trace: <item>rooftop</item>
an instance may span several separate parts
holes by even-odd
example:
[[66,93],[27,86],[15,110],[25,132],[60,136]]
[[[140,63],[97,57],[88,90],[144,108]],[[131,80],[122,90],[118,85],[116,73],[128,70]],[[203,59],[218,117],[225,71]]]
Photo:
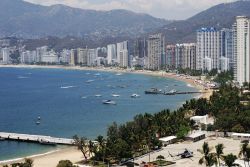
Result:
[[177,138],[176,136],[167,136],[169,137],[165,137],[158,139],[161,141],[167,142]]

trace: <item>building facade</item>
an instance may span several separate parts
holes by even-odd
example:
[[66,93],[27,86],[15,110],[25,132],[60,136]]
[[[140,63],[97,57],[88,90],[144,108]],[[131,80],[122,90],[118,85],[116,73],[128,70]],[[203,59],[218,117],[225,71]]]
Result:
[[199,70],[203,70],[203,71],[207,70],[209,71],[213,69],[218,69],[220,68],[221,48],[221,31],[216,30],[216,29],[212,27],[210,28],[201,28],[201,29],[197,31],[197,48],[196,65],[196,69]]
[[117,55],[116,46],[115,44],[111,44],[107,46],[107,63],[110,65],[114,65],[117,61],[117,57],[116,53]]
[[155,34],[150,36],[147,42],[148,50],[146,59],[145,64],[146,62],[145,67],[150,70],[160,70],[165,64],[164,65],[165,49],[165,39],[163,35],[161,34]]
[[233,32],[235,33],[234,36],[233,43],[234,41],[233,47],[234,45],[234,59],[236,62],[234,63],[236,63],[234,71],[234,79],[241,85],[245,82],[250,82],[250,19],[244,16],[239,16],[237,17],[236,18],[236,22],[233,27],[234,28]]

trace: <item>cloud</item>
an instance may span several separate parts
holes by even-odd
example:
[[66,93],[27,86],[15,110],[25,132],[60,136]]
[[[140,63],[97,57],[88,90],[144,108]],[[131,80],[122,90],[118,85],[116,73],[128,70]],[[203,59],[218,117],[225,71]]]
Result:
[[124,9],[131,10],[137,12],[141,12],[150,14],[156,17],[164,18],[169,19],[185,19],[192,16],[197,13],[210,7],[216,5],[220,3],[232,2],[236,0],[24,0],[33,3],[44,5],[62,4],[74,7],[86,9],[105,10],[120,9]]

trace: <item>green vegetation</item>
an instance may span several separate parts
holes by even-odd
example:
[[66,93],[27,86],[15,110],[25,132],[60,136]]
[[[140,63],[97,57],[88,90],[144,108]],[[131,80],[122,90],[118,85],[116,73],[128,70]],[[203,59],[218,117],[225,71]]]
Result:
[[63,160],[59,161],[58,165],[55,167],[78,167],[74,165],[73,164],[71,161],[67,160]]
[[[166,110],[153,114],[142,114],[135,116],[133,120],[124,124],[118,125],[117,123],[113,123],[108,129],[107,134],[107,138],[100,136],[96,137],[97,144],[88,141],[84,138],[74,137],[75,143],[80,151],[81,150],[86,160],[88,155],[93,157],[91,158],[92,164],[100,162],[114,164],[119,164],[122,162],[161,148],[163,144],[157,139],[160,137],[175,135],[180,139],[183,139],[189,131],[197,128],[192,120],[190,122],[190,117],[194,115],[205,115],[207,114],[215,118],[215,124],[207,126],[211,130],[218,130],[222,132],[250,132],[250,109],[249,105],[244,105],[240,102],[244,99],[249,101],[250,99],[249,95],[242,94],[243,90],[228,84],[223,84],[218,91],[215,91],[209,100],[204,98],[187,101],[182,107],[175,111]],[[209,165],[219,163],[222,158],[224,146],[222,144],[216,145],[216,153],[211,153],[211,150],[205,142],[202,151],[203,156],[199,163]],[[246,151],[243,155],[246,157]]]
[[214,165],[219,166],[221,165],[221,160],[223,160],[228,167],[231,167],[235,165],[234,163],[237,158],[238,157],[232,154],[224,155],[223,156],[223,151],[224,147],[223,144],[219,144],[215,146],[216,152],[211,152],[212,148],[210,148],[207,142],[204,142],[203,147],[202,145],[202,150],[197,150],[200,151],[203,155],[203,157],[199,160],[199,164],[201,165],[204,164],[208,167],[210,167]]
[[184,69],[182,68],[178,68],[177,70],[179,74],[183,74],[193,76],[201,76],[202,75],[202,71],[200,70],[193,70],[189,68]]
[[[15,163],[11,164],[11,167],[32,167],[33,165],[33,160],[28,158],[27,157],[23,163]],[[8,167],[8,165],[4,165],[4,167]]]

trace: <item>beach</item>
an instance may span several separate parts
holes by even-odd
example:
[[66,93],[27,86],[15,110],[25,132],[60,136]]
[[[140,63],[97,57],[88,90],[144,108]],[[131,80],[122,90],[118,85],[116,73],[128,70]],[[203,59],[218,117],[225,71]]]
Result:
[[[56,167],[56,166],[60,160],[69,160],[75,163],[82,161],[84,159],[82,153],[74,147],[68,147],[70,148],[66,148],[43,154],[36,155],[25,157],[32,159],[34,162],[34,167]],[[18,159],[6,161],[0,161],[0,166],[2,165],[15,163],[18,162],[23,162],[24,160],[24,158],[20,158]]]
[[[77,67],[56,66],[49,66],[29,65],[0,65],[0,67],[22,68],[53,68],[57,69],[76,70],[91,70],[108,72],[119,73],[131,73],[145,75],[149,75],[153,76],[170,78],[182,81],[187,83],[190,87],[194,87],[204,92],[204,88],[200,85],[194,82],[196,78],[188,78],[171,73],[167,73],[163,71],[158,72],[158,71],[153,72],[149,71],[143,71],[145,70],[137,71],[128,70],[113,68],[99,68],[81,67],[75,66]],[[70,147],[72,148],[68,148],[40,155],[29,157],[34,160],[35,165],[33,166],[37,167],[41,167],[45,166],[50,167],[55,167],[57,163],[61,160],[66,160],[66,159],[71,161],[74,163],[81,161],[83,158],[82,153],[75,148]],[[212,92],[212,90],[206,90],[207,93],[201,94],[203,98],[209,98]],[[24,159],[19,159],[15,161],[9,161],[2,164],[9,164],[15,162],[19,162],[23,160]]]

